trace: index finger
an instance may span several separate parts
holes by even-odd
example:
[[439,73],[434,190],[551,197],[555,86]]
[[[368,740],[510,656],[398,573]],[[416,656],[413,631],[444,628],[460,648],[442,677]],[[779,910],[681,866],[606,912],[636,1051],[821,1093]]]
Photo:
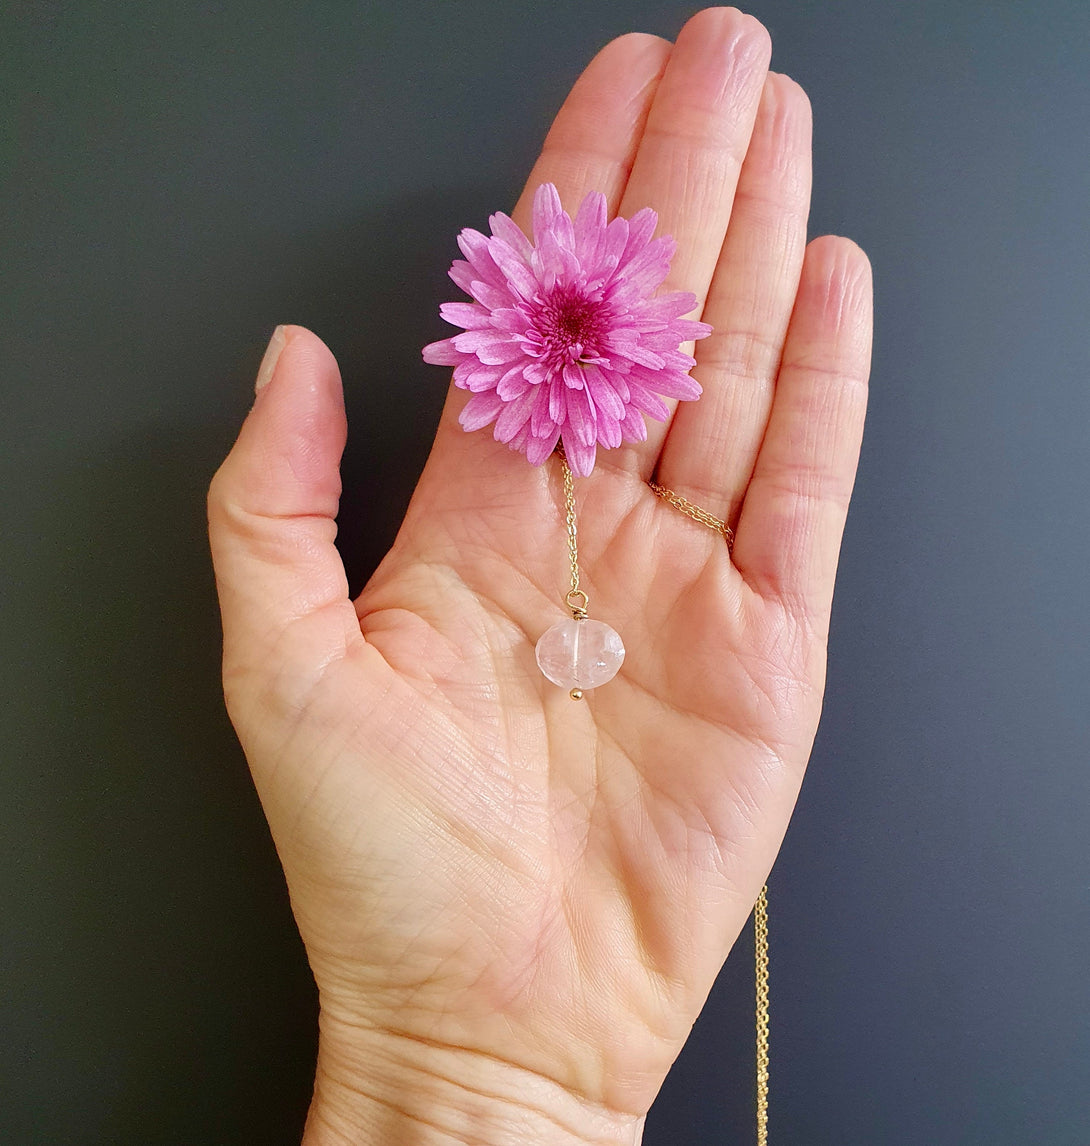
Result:
[[592,60],[573,87],[552,124],[512,216],[527,235],[531,233],[530,219],[534,192],[543,183],[554,183],[566,210],[573,216],[586,192],[594,190],[604,192],[611,215],[616,212],[631,169],[654,95],[671,53],[671,42],[649,34],[629,33],[609,42]]

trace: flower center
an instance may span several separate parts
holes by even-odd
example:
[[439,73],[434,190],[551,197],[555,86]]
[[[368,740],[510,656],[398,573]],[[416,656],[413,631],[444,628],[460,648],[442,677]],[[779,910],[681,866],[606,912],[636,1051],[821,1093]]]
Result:
[[585,357],[594,357],[603,329],[602,303],[570,290],[555,290],[544,300],[535,322],[545,356],[556,365],[571,364]]

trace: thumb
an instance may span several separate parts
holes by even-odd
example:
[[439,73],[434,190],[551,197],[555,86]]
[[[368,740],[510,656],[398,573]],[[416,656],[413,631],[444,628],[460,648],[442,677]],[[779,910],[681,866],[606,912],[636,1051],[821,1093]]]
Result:
[[249,683],[274,678],[300,692],[360,634],[343,566],[334,543],[341,485],[339,467],[347,432],[340,375],[333,354],[314,334],[299,326],[277,326],[258,372],[256,399],[235,444],[211,482],[208,499],[209,534],[223,621],[225,686],[230,709],[233,697]]

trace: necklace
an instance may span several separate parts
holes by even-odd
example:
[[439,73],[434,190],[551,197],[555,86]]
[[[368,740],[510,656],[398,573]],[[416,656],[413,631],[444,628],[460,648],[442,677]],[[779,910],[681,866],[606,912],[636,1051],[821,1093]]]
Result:
[[[533,201],[533,243],[510,217],[498,212],[489,217],[491,236],[466,228],[457,239],[465,260],[455,260],[449,275],[474,301],[443,303],[441,316],[463,332],[424,347],[425,362],[454,367],[453,384],[472,393],[458,418],[466,432],[492,425],[494,437],[539,466],[558,453],[562,471],[571,579],[563,601],[571,616],[547,628],[534,646],[542,674],[576,701],[616,677],[626,654],[620,635],[606,623],[589,618],[589,596],[580,584],[575,478],[592,473],[598,445],[608,449],[647,438],[644,415],[666,422],[671,414],[663,398],[697,400],[702,387],[688,375],[696,360],[679,349],[682,343],[710,335],[710,325],[681,317],[696,308],[696,296],[687,292],[654,293],[665,279],[677,244],[669,236],[654,237],[657,213],[646,207],[629,219],[608,219],[605,195],[589,192],[573,219],[563,208],[555,185],[539,185]],[[758,1146],[767,1146],[768,1060],[768,888],[762,888],[754,909],[756,1013],[756,1113]],[[650,481],[650,489],[682,513],[720,533],[731,548],[734,534],[729,525],[671,490]]]

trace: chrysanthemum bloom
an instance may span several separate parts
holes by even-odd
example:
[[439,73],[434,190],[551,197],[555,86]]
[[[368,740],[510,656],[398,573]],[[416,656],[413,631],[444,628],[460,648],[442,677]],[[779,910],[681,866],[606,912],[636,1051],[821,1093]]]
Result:
[[538,187],[533,204],[533,244],[506,214],[490,216],[491,238],[467,227],[457,239],[465,260],[454,261],[449,276],[476,301],[443,303],[442,317],[465,332],[425,346],[423,356],[428,363],[454,366],[454,384],[473,393],[459,419],[468,432],[495,422],[494,437],[540,466],[561,440],[572,472],[585,476],[593,470],[597,444],[610,448],[646,438],[645,414],[664,422],[670,414],[662,398],[697,399],[702,388],[688,373],[696,361],[678,348],[683,341],[708,336],[709,324],[680,318],[697,305],[693,293],[676,292],[650,297],[665,278],[677,243],[670,237],[653,238],[658,214],[647,207],[628,220],[618,217],[607,223],[605,195],[588,193],[574,220],[563,210],[554,184]]

